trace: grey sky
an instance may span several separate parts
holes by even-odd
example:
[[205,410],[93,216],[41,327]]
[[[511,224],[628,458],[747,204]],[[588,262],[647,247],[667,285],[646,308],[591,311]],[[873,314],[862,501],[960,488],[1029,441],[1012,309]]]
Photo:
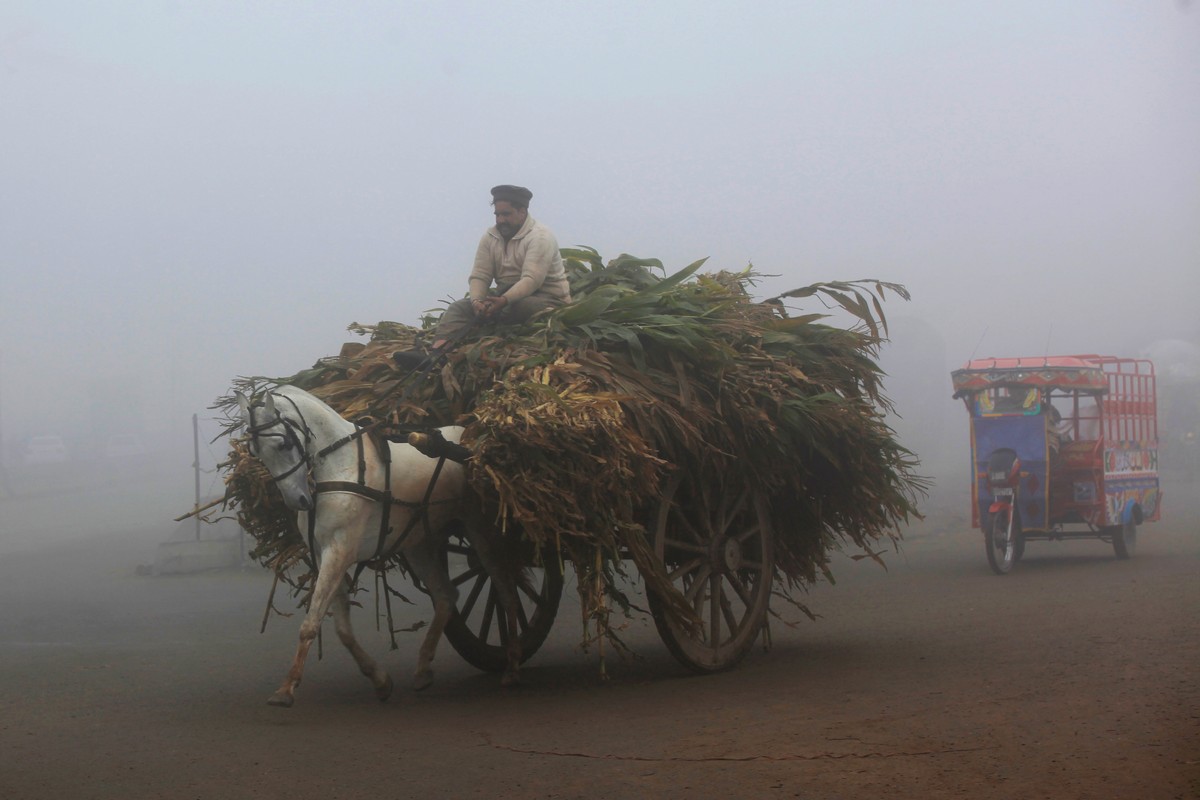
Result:
[[532,211],[567,244],[661,258],[676,269],[707,255],[713,268],[753,265],[767,275],[762,295],[820,280],[877,277],[907,284],[915,298],[889,312],[941,337],[946,350],[912,366],[913,374],[942,376],[928,391],[942,403],[950,391],[946,368],[976,355],[1137,350],[1161,338],[1200,339],[1195,307],[1200,280],[1200,8],[1182,2],[876,2],[798,3],[71,2],[10,0],[0,10],[0,431],[6,439],[58,429],[80,436],[96,427],[87,397],[128,397],[146,434],[189,437],[190,419],[241,374],[289,374],[338,349],[350,322],[416,321],[421,311],[462,293],[477,238],[489,221],[488,186],[511,181],[533,189]]

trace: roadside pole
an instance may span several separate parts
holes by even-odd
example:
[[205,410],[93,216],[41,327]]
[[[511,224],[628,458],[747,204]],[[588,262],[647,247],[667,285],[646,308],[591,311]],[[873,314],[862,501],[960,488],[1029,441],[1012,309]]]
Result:
[[195,498],[194,502],[195,520],[195,537],[196,541],[200,541],[201,537],[200,500],[200,464],[198,422],[198,415],[194,413],[192,417],[193,427],[194,459],[194,486]]
[[[7,445],[7,441],[4,436],[4,430],[2,416],[0,416],[0,492],[5,496],[11,495],[12,491],[9,486],[7,467],[9,452]],[[0,351],[0,404],[2,404],[3,386],[3,351]]]

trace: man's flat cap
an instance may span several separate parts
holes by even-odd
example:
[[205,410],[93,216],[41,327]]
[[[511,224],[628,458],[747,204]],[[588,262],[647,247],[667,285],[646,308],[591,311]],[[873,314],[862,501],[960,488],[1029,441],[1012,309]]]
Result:
[[531,191],[524,187],[512,185],[497,185],[490,190],[494,201],[517,202],[523,205],[527,205],[532,197]]

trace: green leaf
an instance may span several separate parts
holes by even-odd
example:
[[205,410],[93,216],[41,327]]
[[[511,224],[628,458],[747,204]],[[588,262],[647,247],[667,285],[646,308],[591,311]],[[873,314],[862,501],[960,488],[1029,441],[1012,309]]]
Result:
[[639,293],[643,295],[660,295],[668,291],[689,278],[707,261],[707,257],[695,262],[676,273],[668,277]]
[[577,325],[594,320],[613,303],[622,292],[619,287],[605,286],[599,288],[581,300],[565,306],[552,315],[566,325]]

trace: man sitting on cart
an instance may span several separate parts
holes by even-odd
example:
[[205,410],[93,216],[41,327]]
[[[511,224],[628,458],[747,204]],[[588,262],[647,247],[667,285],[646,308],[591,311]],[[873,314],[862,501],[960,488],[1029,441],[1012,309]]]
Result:
[[469,295],[449,305],[436,326],[431,352],[405,351],[393,355],[397,363],[414,368],[427,365],[438,359],[452,342],[478,321],[492,319],[505,322],[523,322],[542,311],[571,302],[570,289],[556,238],[551,230],[528,214],[528,206],[533,194],[528,188],[512,185],[498,185],[491,189],[495,225],[486,230],[481,238],[468,280]]

